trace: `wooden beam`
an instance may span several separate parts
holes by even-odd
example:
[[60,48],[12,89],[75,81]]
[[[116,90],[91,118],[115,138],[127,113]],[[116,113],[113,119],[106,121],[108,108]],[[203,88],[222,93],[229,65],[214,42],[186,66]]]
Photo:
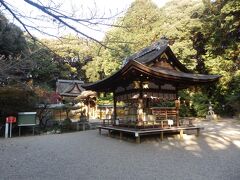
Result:
[[[156,89],[151,88],[147,89],[142,89],[142,92],[146,93],[149,92],[153,92],[167,94],[177,94],[177,91],[175,90],[166,90]],[[115,94],[116,96],[125,95],[123,94],[138,93],[139,91],[139,89],[128,89],[130,90],[126,90],[119,92],[116,93],[115,91]]]

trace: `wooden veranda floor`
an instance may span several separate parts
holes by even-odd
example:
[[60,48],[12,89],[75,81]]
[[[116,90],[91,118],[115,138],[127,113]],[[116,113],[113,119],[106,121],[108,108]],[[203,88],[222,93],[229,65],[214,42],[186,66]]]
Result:
[[167,128],[149,128],[139,129],[126,127],[122,127],[109,125],[102,125],[98,127],[99,130],[99,134],[101,134],[102,130],[107,130],[108,132],[108,136],[111,136],[111,133],[114,132],[119,132],[119,138],[121,139],[123,138],[123,134],[132,134],[136,139],[136,143],[140,143],[141,141],[141,136],[151,135],[154,134],[158,134],[160,135],[160,139],[163,140],[164,134],[165,133],[179,133],[180,135],[180,139],[183,139],[183,135],[184,131],[192,130],[196,130],[196,136],[199,136],[200,134],[200,130],[204,128],[202,127],[194,126],[188,127],[184,126]]

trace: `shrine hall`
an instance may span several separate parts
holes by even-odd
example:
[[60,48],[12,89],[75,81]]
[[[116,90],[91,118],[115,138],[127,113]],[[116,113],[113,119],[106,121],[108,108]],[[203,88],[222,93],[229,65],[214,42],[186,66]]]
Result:
[[[199,86],[206,85],[217,82],[220,77],[219,75],[214,75],[196,74],[187,69],[176,57],[165,39],[160,39],[160,40],[145,48],[125,59],[121,68],[111,76],[93,83],[82,85],[83,88],[97,92],[112,93],[113,95],[113,118],[110,120],[105,120],[98,130],[108,130],[109,135],[113,132],[120,132],[120,138],[122,138],[123,134],[132,134],[136,137],[136,141],[140,143],[140,136],[151,134],[159,134],[162,140],[164,132],[179,132],[181,137],[185,130],[197,130],[197,135],[199,135],[200,127],[195,126],[192,124],[184,125],[179,122],[179,114],[180,102],[178,96],[178,91],[184,89]],[[117,110],[117,103],[122,101],[125,105],[124,113],[120,115]],[[159,107],[158,104],[164,104],[164,102],[172,102],[173,106]]]

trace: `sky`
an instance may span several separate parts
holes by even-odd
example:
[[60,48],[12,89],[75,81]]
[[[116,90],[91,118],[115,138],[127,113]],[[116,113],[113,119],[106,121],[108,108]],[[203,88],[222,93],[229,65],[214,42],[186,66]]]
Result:
[[[65,12],[72,13],[72,12],[79,17],[83,17],[86,18],[92,16],[91,13],[96,15],[98,17],[110,17],[114,16],[118,14],[117,17],[122,16],[127,9],[134,0],[53,0],[57,5],[61,5],[61,9]],[[54,21],[47,19],[39,21],[40,20],[33,19],[24,22],[43,31],[54,36],[60,36],[71,33],[76,34],[75,32],[66,27],[57,25]],[[24,2],[23,0],[6,0],[6,2],[16,10],[27,16],[32,17],[37,17],[43,19],[43,15],[40,11]],[[103,38],[105,33],[110,27],[106,26],[92,26],[88,28],[84,25],[80,25],[72,23],[71,25],[76,26],[80,30],[87,35],[100,40]],[[30,31],[33,35],[39,38],[51,38],[53,37],[41,33],[33,29]],[[168,0],[152,0],[158,7],[162,7]],[[3,11],[9,20],[9,21],[14,23],[21,27],[21,25],[9,14],[7,14]],[[110,20],[103,22],[110,24],[117,18],[111,18]],[[51,0],[41,0],[44,4],[48,4]]]

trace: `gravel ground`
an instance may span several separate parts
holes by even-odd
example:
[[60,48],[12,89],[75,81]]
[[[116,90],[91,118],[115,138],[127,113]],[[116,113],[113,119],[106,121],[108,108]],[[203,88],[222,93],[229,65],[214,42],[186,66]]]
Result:
[[158,138],[150,138],[146,139],[140,144],[136,144],[130,141],[122,141],[118,139],[108,137],[104,135],[100,136],[96,130],[55,135],[49,135],[22,137],[18,137],[6,140],[2,138],[0,140],[0,180],[11,179],[47,179],[51,180],[58,179],[80,179],[84,180],[93,179],[100,179],[104,180],[113,179],[121,179],[125,180],[132,179],[144,180],[159,179],[166,179],[170,180],[174,179],[195,180],[240,180],[240,123],[230,119],[218,122],[197,122],[205,127],[201,134],[197,139],[194,135],[185,135],[183,141],[177,140],[171,137],[166,138],[162,143]]

